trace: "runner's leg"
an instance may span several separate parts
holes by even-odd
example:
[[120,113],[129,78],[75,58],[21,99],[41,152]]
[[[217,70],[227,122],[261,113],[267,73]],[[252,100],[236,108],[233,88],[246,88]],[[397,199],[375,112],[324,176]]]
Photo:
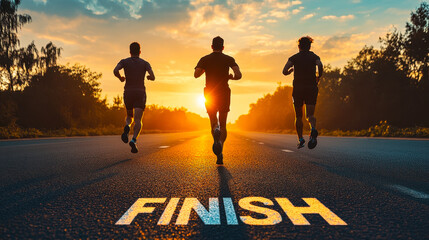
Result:
[[128,135],[130,131],[130,125],[132,124],[133,120],[133,110],[131,109],[127,110],[127,116],[125,120],[126,125],[124,127],[124,131],[121,136],[121,138],[124,143],[128,143]]
[[315,148],[317,144],[317,140],[318,132],[316,129],[316,119],[314,116],[315,109],[315,105],[307,105],[306,103],[306,113],[307,121],[310,123],[311,131],[308,146],[309,149],[311,149]]
[[302,139],[303,137],[303,124],[302,119],[303,115],[303,111],[302,107],[304,106],[300,105],[294,104],[295,114],[296,116],[295,121],[296,131],[299,139]]
[[211,126],[211,133],[213,137],[214,131],[218,126],[219,122],[217,116],[217,112],[211,111],[209,112],[208,113],[209,117]]
[[306,117],[308,122],[309,122],[311,129],[315,129],[316,127],[316,119],[314,115],[315,111],[315,105],[307,105],[306,103]]
[[227,121],[228,112],[219,112],[219,121],[221,133],[220,142],[221,140],[222,146],[225,141],[227,137],[227,131],[226,127]]
[[140,108],[136,108],[134,109],[135,121],[134,130],[133,139],[137,139],[141,131],[142,125],[142,118],[144,111],[144,109]]
[[129,126],[132,124],[133,120],[132,114],[130,117],[129,114],[127,114],[125,121],[126,125]]

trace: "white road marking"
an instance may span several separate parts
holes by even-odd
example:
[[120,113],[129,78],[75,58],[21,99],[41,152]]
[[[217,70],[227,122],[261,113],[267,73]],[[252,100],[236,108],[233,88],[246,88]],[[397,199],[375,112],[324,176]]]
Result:
[[389,185],[388,187],[396,190],[413,197],[415,198],[424,199],[429,199],[429,194],[428,194],[411,189],[400,185]]
[[292,150],[284,149],[281,150],[284,152],[288,152],[289,153],[294,152]]
[[160,149],[164,149],[169,147],[171,146],[159,146]]
[[260,145],[261,143],[261,145],[265,143],[261,142],[259,142]]

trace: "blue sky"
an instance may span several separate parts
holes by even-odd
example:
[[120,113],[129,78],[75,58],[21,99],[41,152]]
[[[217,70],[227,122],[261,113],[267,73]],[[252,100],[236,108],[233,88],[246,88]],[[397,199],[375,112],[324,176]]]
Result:
[[240,66],[244,76],[242,80],[230,84],[233,93],[230,120],[234,120],[241,114],[247,113],[250,104],[267,93],[274,91],[280,81],[284,84],[291,84],[293,78],[281,76],[281,71],[288,57],[297,52],[296,42],[299,37],[310,34],[315,40],[312,50],[321,57],[323,63],[340,67],[357,54],[364,45],[376,45],[379,37],[396,28],[402,32],[411,12],[420,5],[421,1],[383,1],[350,0],[338,1],[283,1],[261,0],[249,1],[213,0],[35,0],[25,0],[20,6],[19,11],[31,14],[33,22],[25,26],[21,32],[22,45],[27,44],[33,40],[40,47],[50,41],[64,49],[61,63],[78,63],[88,66],[92,71],[102,72],[101,86],[105,95],[110,99],[122,93],[122,84],[112,75],[112,70],[119,60],[128,56],[128,45],[135,40],[142,44],[142,57],[152,63],[158,81],[147,84],[148,92],[148,103],[177,107],[183,106],[194,112],[205,116],[205,110],[197,101],[201,96],[204,85],[203,79],[193,79],[193,69],[201,56],[210,53],[210,44],[213,37],[220,35],[225,39],[225,53],[232,55]]

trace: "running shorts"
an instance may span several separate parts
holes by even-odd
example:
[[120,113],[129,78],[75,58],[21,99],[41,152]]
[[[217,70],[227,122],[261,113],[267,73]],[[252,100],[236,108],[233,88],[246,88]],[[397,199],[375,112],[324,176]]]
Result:
[[144,90],[137,89],[135,90],[130,90],[128,89],[124,91],[124,96],[123,94],[125,106],[127,111],[127,115],[130,117],[133,117],[133,109],[136,108],[140,108],[144,110],[146,106],[146,94]]
[[301,86],[299,87],[294,87],[293,90],[292,96],[294,105],[299,107],[304,105],[302,104],[311,105],[316,105],[318,93],[318,87],[316,86]]
[[206,109],[209,114],[213,113],[222,112],[229,112],[230,110],[230,98],[231,92],[229,88],[223,89],[222,90],[216,89],[216,91],[211,90],[206,88],[204,88],[205,104]]

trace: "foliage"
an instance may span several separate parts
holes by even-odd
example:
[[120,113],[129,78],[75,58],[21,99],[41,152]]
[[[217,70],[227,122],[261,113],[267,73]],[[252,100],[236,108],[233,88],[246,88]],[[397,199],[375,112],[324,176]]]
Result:
[[327,136],[352,136],[373,137],[406,137],[429,138],[429,128],[425,127],[417,127],[399,128],[391,125],[386,122],[388,121],[380,121],[379,123],[373,126],[368,129],[360,130],[349,131],[337,130],[329,131],[325,130],[321,130],[321,134]]
[[24,49],[19,49],[18,30],[25,24],[31,22],[31,17],[26,14],[18,14],[17,11],[20,1],[18,0],[13,1],[7,0],[0,0],[0,7],[0,60],[1,78],[5,77],[9,80],[8,87],[10,91],[14,90],[15,85],[20,85],[24,84],[26,80],[23,75],[20,67],[22,66],[21,60],[26,57],[24,53],[31,52],[32,47],[30,45],[28,51]]
[[20,42],[18,38],[18,31],[26,24],[31,22],[31,16],[24,14],[18,14],[17,10],[20,3],[19,0],[12,1],[8,0],[0,0],[0,22],[1,20],[0,31],[0,90],[4,90],[6,89],[10,91],[22,90],[31,80],[33,76],[46,71],[48,68],[56,66],[58,57],[60,57],[62,49],[57,47],[50,41],[46,46],[41,48],[41,55],[33,42],[26,47],[20,48]]
[[276,91],[272,94],[268,94],[258,100],[255,104],[251,104],[249,113],[246,115],[241,115],[236,122],[238,126],[242,129],[251,130],[259,130],[282,129],[288,129],[293,127],[294,111],[292,105],[292,88],[287,86],[279,86]]

